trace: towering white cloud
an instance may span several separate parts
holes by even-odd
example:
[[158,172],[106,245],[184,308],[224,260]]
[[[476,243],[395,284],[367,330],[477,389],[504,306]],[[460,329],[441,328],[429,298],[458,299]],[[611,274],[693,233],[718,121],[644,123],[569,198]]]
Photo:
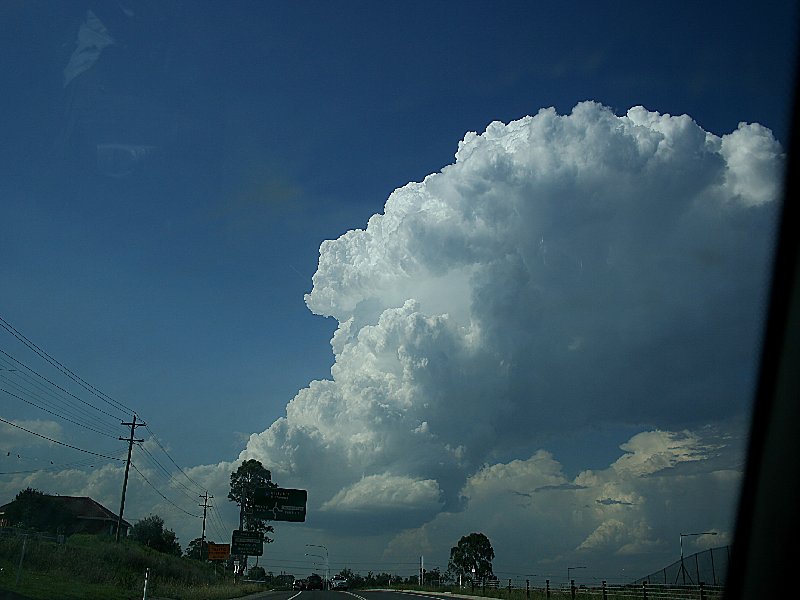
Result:
[[[383,214],[371,216],[366,227],[323,243],[307,306],[317,314],[336,317],[340,324],[332,340],[335,362],[330,380],[313,382],[289,403],[286,416],[252,437],[243,456],[258,457],[286,479],[313,486],[317,504],[329,512],[351,508],[356,497],[359,510],[398,515],[404,495],[387,492],[357,494],[358,489],[402,481],[407,498],[422,493],[427,509],[463,509],[465,481],[483,466],[502,457],[523,456],[561,432],[599,424],[656,425],[674,430],[745,412],[752,382],[770,245],[769,230],[774,214],[782,164],[782,149],[765,127],[744,124],[723,138],[707,132],[687,116],[669,116],[634,107],[621,117],[599,104],[585,101],[565,116],[550,108],[507,125],[494,121],[483,134],[468,133],[459,144],[455,163],[390,195]],[[640,464],[635,451],[613,467],[620,476],[698,457],[671,453],[676,449],[698,452],[691,439],[642,433],[623,448],[664,446]],[[585,545],[620,536],[620,527],[609,521]],[[627,503],[625,494],[607,497],[608,506]]]
[[[395,191],[364,228],[323,243],[307,304],[316,314],[334,316],[340,324],[331,342],[335,358],[330,380],[312,382],[289,402],[285,416],[251,438],[242,456],[264,461],[281,484],[309,488],[309,525],[356,534],[408,530],[392,546],[472,514],[507,541],[517,539],[513,522],[532,507],[549,515],[546,528],[537,519],[553,553],[600,551],[625,554],[660,547],[663,522],[675,519],[661,474],[676,474],[669,488],[724,489],[730,495],[717,510],[729,513],[734,501],[736,469],[714,466],[717,455],[734,452],[722,438],[699,433],[701,425],[745,413],[752,382],[782,156],[778,143],[764,127],[743,124],[733,133],[717,138],[687,117],[663,115],[636,106],[620,117],[597,103],[585,102],[565,116],[548,109],[510,124],[491,123],[483,134],[469,133],[459,144],[454,165]],[[605,425],[640,426],[643,431],[622,445],[623,455],[605,470],[567,478],[555,456],[543,451],[557,435]],[[216,480],[230,465],[208,471]],[[499,490],[506,500],[488,499]],[[564,497],[576,505],[565,511]]]
[[[307,306],[315,313],[334,317],[340,322],[331,342],[335,360],[330,379],[312,382],[288,403],[285,416],[251,437],[240,458],[258,458],[273,471],[276,482],[309,489],[308,528],[358,537],[358,546],[396,556],[428,550],[442,554],[463,534],[478,526],[492,538],[500,560],[533,560],[542,566],[590,554],[597,565],[617,557],[646,554],[666,560],[674,530],[697,527],[727,536],[740,474],[741,441],[730,424],[746,415],[753,380],[783,154],[771,131],[750,123],[721,138],[705,131],[687,116],[674,117],[635,107],[622,116],[589,101],[564,116],[550,108],[510,124],[491,123],[483,134],[468,133],[459,144],[454,165],[395,191],[367,226],[323,243]],[[560,457],[548,450],[557,438],[579,464],[594,449],[581,447],[582,431],[618,425],[641,432],[618,441],[621,455],[602,468],[564,470]],[[233,463],[192,469],[212,489],[224,488]]]

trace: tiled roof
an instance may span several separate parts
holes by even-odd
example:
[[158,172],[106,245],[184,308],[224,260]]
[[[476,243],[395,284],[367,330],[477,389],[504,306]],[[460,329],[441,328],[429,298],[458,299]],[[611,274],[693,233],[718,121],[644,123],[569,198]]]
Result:
[[[59,496],[54,496],[50,497],[55,501],[59,502],[63,507],[78,519],[103,520],[117,522],[117,515],[96,501],[89,497]],[[0,506],[0,516],[4,513],[6,508],[10,506],[13,502]],[[122,526],[127,528],[131,527],[130,523],[122,519]]]

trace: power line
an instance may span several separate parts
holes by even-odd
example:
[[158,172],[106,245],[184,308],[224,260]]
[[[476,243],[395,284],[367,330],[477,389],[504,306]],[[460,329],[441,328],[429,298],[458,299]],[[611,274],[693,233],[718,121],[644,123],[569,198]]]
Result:
[[85,424],[79,422],[41,406],[29,400],[11,392],[3,388],[0,388],[1,391],[26,403],[50,414],[87,429],[95,432],[101,435],[112,438],[112,439],[116,437]]
[[173,506],[182,512],[190,516],[197,518],[201,518],[201,516],[189,512],[180,507],[176,503],[169,499],[151,483],[143,473],[138,469],[134,463],[131,463],[131,465],[147,484],[160,496],[166,501]]
[[[134,414],[131,435],[126,466],[132,466],[142,479],[165,501],[187,515],[196,518],[201,517],[185,510],[162,493],[129,458],[136,424],[136,411],[116,400],[79,376],[29,339],[0,316],[0,326],[44,360],[74,382],[113,409]],[[1,377],[16,390],[36,399],[39,403],[3,388],[1,391],[41,410],[79,426],[109,437],[113,436],[82,421],[98,417],[83,415],[78,415],[55,405],[32,390],[6,377]],[[119,417],[75,395],[34,370],[1,349],[0,353],[27,371],[83,404],[115,420]],[[121,461],[122,459],[91,451],[59,441],[11,422],[0,417],[0,422],[5,423],[35,436],[72,449],[106,459]],[[152,438],[161,450],[184,477],[193,485],[202,490],[203,486],[193,479],[178,465],[152,430],[148,428]],[[145,454],[166,476],[168,484],[172,481],[188,492],[192,492],[186,485],[179,481],[146,448],[141,447]],[[34,380],[33,385],[43,392],[58,400],[71,405],[73,409],[84,410],[73,404],[68,398],[59,398],[49,390],[44,389]],[[123,485],[122,502],[119,515],[121,520],[125,499],[125,490]],[[0,364],[12,364],[0,359]],[[105,422],[98,427],[110,427]],[[24,373],[27,379],[31,381],[28,375]]]
[[[0,316],[0,326],[31,350],[63,374],[113,409],[134,415],[134,423],[136,418],[136,411],[108,395],[76,374],[32,341]],[[118,417],[75,395],[34,370],[1,349],[2,354],[19,366],[85,405],[116,420]],[[80,421],[81,417],[72,413],[67,416],[44,407],[5,389],[0,390],[31,405],[72,423],[109,437],[115,437]],[[105,455],[74,446],[25,428],[5,419],[0,418],[2,422],[54,443],[99,457],[118,461],[122,459]],[[161,450],[184,477],[199,490],[204,490],[203,486],[193,479],[178,465],[152,430],[147,426],[152,438]],[[166,501],[189,516],[199,518],[199,516],[184,510],[158,490],[135,464],[129,463],[145,481],[151,487]],[[172,481],[187,491],[192,492],[189,488],[174,477],[147,449],[141,448],[155,464],[166,474],[168,482]],[[55,407],[36,393],[4,378],[3,379],[14,385],[15,389],[26,392],[44,404]],[[71,404],[67,398],[58,399]],[[48,389],[45,393],[53,394]],[[104,423],[100,427],[108,425]]]
[[109,459],[123,461],[121,459],[90,451],[59,441],[36,432],[32,431],[0,417],[0,421],[33,435],[57,444],[82,452],[96,456]]
[[158,461],[152,453],[142,444],[139,448],[146,453],[152,460],[168,477],[170,481],[179,486],[185,490],[189,498],[193,499],[193,491],[183,483],[176,478],[173,473],[172,473]]
[[212,511],[210,521],[211,525],[215,532],[216,536],[219,540],[227,540],[230,534],[226,531],[228,530],[224,527],[224,524],[220,525],[217,521],[217,519]]
[[101,400],[116,409],[125,411],[128,413],[135,413],[132,409],[117,401],[94,386],[85,381],[30,340],[1,317],[0,318],[0,326],[33,351],[65,375],[74,381]]
[[220,528],[219,524],[216,521],[214,515],[213,517],[213,512],[209,514],[209,523],[215,534],[215,538],[223,540],[228,536],[224,533],[224,529]]
[[[180,482],[176,480],[172,474],[168,471],[166,469],[145,447],[140,444],[137,444],[137,449],[145,453],[144,458],[148,459],[151,464],[155,464],[157,468],[155,472],[167,485],[178,491],[191,501],[194,502],[194,497],[186,487]],[[177,489],[176,485],[180,486],[184,489]]]
[[221,525],[223,525],[224,530],[225,529],[233,529],[226,526],[226,522],[219,511],[218,507],[217,507],[216,503],[212,503],[212,509]]
[[217,504],[212,504],[212,523],[218,523],[219,527],[220,527],[222,532],[221,539],[226,539],[230,535],[226,532],[233,531],[234,527],[230,527],[225,521],[221,515],[216,505]]
[[[21,392],[32,396],[44,404],[62,412],[67,415],[82,422],[89,422],[92,426],[116,433],[117,425],[111,425],[100,416],[73,402],[68,398],[61,396],[24,372],[16,369],[4,369],[8,371],[18,371],[17,377],[12,378],[0,373],[1,378]],[[11,364],[6,361],[0,357],[0,364]],[[35,390],[25,385],[25,383],[36,388]]]
[[[88,458],[66,463],[56,463],[46,458],[51,465],[35,469],[16,471],[6,471],[0,472],[0,475],[5,475],[28,474],[34,473],[56,471],[75,468],[86,467],[88,466],[94,468],[93,462],[98,462],[93,458]],[[33,457],[23,457],[17,454],[17,458],[36,461],[43,460]],[[7,456],[11,456],[11,452],[7,452]]]
[[[26,370],[37,377],[45,381],[59,390],[77,400],[81,403],[97,411],[110,417],[116,421],[118,421],[122,418],[118,415],[114,415],[77,396],[39,373],[27,365],[1,349],[0,352],[9,359],[17,366],[23,367]],[[18,371],[22,374],[25,375],[24,371]],[[4,360],[4,364],[11,364],[6,362]],[[67,402],[71,402],[66,399],[63,399]]]
[[194,480],[180,467],[164,447],[161,443],[153,430],[148,426],[144,426],[151,435],[151,437],[172,463],[186,478],[190,482],[197,487],[197,491],[204,491],[205,487]]

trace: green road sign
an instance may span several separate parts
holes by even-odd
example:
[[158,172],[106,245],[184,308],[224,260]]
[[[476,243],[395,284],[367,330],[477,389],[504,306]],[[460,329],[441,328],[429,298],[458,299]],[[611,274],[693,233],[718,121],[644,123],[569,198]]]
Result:
[[305,522],[306,513],[307,491],[298,489],[270,488],[255,488],[251,510],[254,516],[261,519],[279,521]]
[[231,553],[235,555],[262,556],[263,552],[263,539],[262,534],[258,532],[238,530],[233,530]]

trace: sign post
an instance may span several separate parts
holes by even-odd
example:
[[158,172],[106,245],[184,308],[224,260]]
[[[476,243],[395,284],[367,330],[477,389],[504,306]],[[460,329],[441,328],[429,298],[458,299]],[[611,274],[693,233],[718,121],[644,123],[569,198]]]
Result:
[[247,510],[257,518],[268,520],[277,521],[304,522],[306,515],[307,490],[263,487],[254,489],[253,501]]
[[263,552],[263,538],[260,532],[238,530],[234,530],[232,536],[232,542],[230,550],[233,555],[262,556]]
[[207,547],[207,559],[211,561],[223,561],[228,559],[230,555],[230,544],[217,544],[208,542]]

